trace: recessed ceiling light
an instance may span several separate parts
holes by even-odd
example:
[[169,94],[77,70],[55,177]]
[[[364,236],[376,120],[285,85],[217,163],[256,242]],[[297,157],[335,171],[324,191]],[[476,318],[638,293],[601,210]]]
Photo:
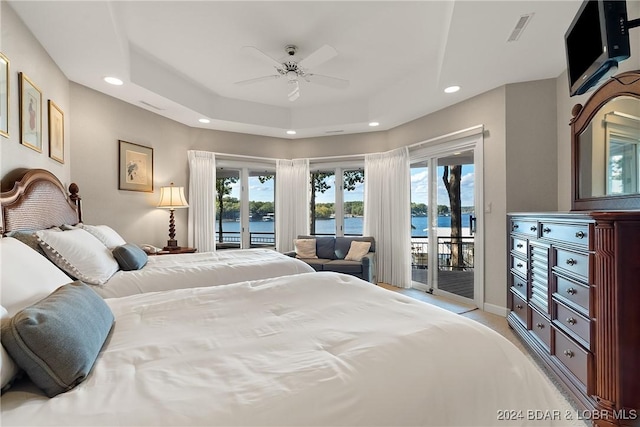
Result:
[[104,81],[110,84],[120,86],[118,85],[123,85],[123,81],[115,77],[106,77],[105,76]]
[[369,123],[370,128],[371,127],[374,127],[379,126],[379,122],[373,121]]
[[445,88],[444,91],[446,93],[454,93],[460,90],[460,86],[459,86],[456,85]]
[[288,130],[285,132],[289,135],[295,135],[296,133],[296,131],[294,130]]
[[206,124],[210,123],[210,120],[206,118],[202,118],[198,120],[201,123]]

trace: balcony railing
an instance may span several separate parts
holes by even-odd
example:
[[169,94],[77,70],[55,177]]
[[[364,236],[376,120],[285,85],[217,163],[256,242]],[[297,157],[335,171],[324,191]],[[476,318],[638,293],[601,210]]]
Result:
[[[275,246],[275,233],[271,232],[250,232],[250,248],[261,247],[270,247]],[[241,241],[241,232],[222,232],[223,241],[221,242],[217,241],[218,248],[222,249],[227,248],[239,248]]]
[[[438,237],[438,269],[443,270],[449,270],[466,271],[474,268],[474,237],[469,236],[455,238],[449,237]],[[411,241],[412,263],[412,268],[417,269],[424,269],[428,268],[428,258],[429,238],[417,238],[413,237]],[[456,254],[459,261],[455,262]]]

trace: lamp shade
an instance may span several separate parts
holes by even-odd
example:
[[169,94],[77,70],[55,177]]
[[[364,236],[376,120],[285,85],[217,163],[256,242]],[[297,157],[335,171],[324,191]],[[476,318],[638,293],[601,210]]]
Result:
[[160,199],[159,203],[157,207],[160,208],[172,209],[183,208],[187,208],[188,204],[185,198],[184,193],[184,187],[176,187],[172,185],[165,187],[161,187]]

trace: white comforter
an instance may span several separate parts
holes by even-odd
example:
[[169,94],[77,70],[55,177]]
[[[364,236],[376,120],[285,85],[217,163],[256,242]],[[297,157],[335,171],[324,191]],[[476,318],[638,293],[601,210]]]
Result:
[[[483,325],[441,309],[380,288],[353,277],[334,273],[312,273],[220,286],[144,294],[107,300],[116,318],[114,330],[87,380],[71,391],[49,399],[26,385],[17,385],[2,396],[2,425],[212,425],[460,425],[477,426],[534,425],[526,411],[558,409],[559,405],[542,375],[514,345]],[[497,420],[502,410],[525,415],[514,422]],[[536,425],[552,425],[548,419]]]
[[95,290],[102,296],[106,298],[120,297],[148,292],[227,284],[248,280],[254,280],[314,271],[309,265],[298,259],[290,257],[269,249],[248,249],[244,250],[229,250],[188,254],[173,254],[149,257],[147,264],[139,271],[118,271],[104,286],[96,286]]

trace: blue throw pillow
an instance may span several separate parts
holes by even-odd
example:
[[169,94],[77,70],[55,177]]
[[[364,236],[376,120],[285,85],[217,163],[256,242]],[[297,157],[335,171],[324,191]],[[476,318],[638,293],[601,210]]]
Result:
[[318,258],[329,259],[334,259],[335,237],[316,237],[316,254]]
[[41,301],[20,311],[12,319],[3,319],[1,329],[1,342],[14,361],[24,370],[36,386],[42,389],[48,397],[52,397],[72,389],[88,376],[111,330],[114,320],[113,314],[107,304],[88,286],[80,282],[73,282],[59,288]]
[[127,243],[113,249],[112,253],[122,270],[126,271],[137,270],[141,269],[147,263],[148,259],[147,253],[137,246],[133,244]]

